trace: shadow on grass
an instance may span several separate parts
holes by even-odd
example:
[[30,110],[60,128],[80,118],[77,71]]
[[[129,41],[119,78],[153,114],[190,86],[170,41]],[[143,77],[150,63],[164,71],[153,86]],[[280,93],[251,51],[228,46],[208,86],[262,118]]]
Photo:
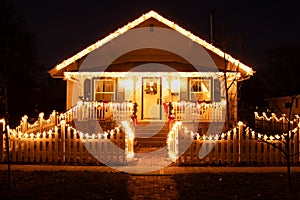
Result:
[[45,171],[34,171],[30,172],[16,171],[12,171],[12,188],[8,191],[7,180],[7,173],[1,170],[0,177],[0,198],[4,200],[9,199],[56,199],[54,200],[63,199],[121,199],[128,199],[127,188],[127,183],[130,175],[123,173],[108,173],[84,171],[57,171],[53,172]]
[[265,200],[268,199],[272,200],[279,199],[277,200],[290,199],[300,199],[300,190],[298,189],[300,178],[300,173],[292,173],[294,188],[293,192],[289,193],[287,185],[287,175],[283,173],[198,173],[196,174],[177,174],[172,177],[176,183],[176,188],[180,199],[203,199],[207,200],[214,199],[246,199],[244,200],[261,199]]

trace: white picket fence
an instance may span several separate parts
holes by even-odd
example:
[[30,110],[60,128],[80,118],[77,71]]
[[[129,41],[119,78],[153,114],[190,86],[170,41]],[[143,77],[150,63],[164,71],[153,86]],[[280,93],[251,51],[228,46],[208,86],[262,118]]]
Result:
[[[174,124],[174,125],[168,136],[168,145],[170,158],[179,165],[188,164],[236,164],[240,163],[249,164],[280,165],[286,163],[286,160],[283,154],[277,147],[281,147],[284,151],[286,147],[284,143],[285,141],[283,135],[268,136],[256,133],[249,128],[246,128],[245,125],[240,122],[238,126],[231,131],[225,133],[207,136],[201,136],[197,133],[189,131],[178,122]],[[298,153],[300,149],[299,129],[298,128],[294,135],[290,139],[290,150],[291,154],[298,154],[292,157],[291,162],[294,164],[299,164],[300,158]]]
[[[13,129],[9,129],[8,133],[11,158],[11,162],[22,163],[30,162],[39,163],[98,163],[102,162],[107,163],[124,164],[133,158],[134,154],[133,145],[134,147],[134,129],[130,122],[130,118],[132,110],[132,103],[128,102],[124,102],[120,103],[116,102],[110,102],[106,103],[100,102],[81,102],[64,113],[59,114],[53,110],[48,119],[44,119],[44,113],[40,113],[38,120],[33,123],[28,123],[27,116],[23,116],[20,122],[20,125]],[[75,129],[71,125],[74,120],[83,122],[103,120],[116,122],[121,125],[111,130],[107,130],[101,133],[82,133]],[[0,133],[0,162],[6,161],[5,136]],[[114,117],[113,121],[110,117]]]
[[[255,112],[255,128],[263,130],[272,131],[288,132],[288,119],[286,115],[284,114],[281,115],[283,116],[278,117],[273,113],[270,114],[270,116],[267,116],[267,115],[264,111],[260,117],[258,113],[259,112]],[[300,116],[298,115],[293,115],[290,124],[290,128],[292,129],[297,128],[300,122]]]
[[[99,119],[97,114],[89,111],[95,111],[96,105],[92,104],[87,104],[77,108],[73,108],[66,113],[60,114],[54,111],[48,119],[44,119],[44,114],[40,114],[38,119],[35,123],[31,124],[27,122],[27,116],[23,117],[19,126],[14,129],[9,129],[9,142],[11,161],[15,163],[71,163],[92,164],[107,163],[119,165],[124,165],[134,157],[134,127],[129,120],[131,109],[131,105],[127,103],[112,103],[109,108],[120,120],[124,119],[121,125],[101,133],[83,133],[75,129],[67,122],[76,119],[87,120]],[[169,157],[176,163],[180,165],[207,164],[253,164],[276,165],[284,164],[286,160],[283,154],[279,149],[280,148],[284,151],[286,147],[284,133],[280,135],[264,135],[256,132],[240,122],[237,127],[230,131],[225,133],[216,133],[213,135],[204,135],[188,130],[190,127],[183,126],[181,121],[177,120],[174,124],[168,135],[168,149]],[[290,149],[291,153],[296,155],[291,157],[292,164],[299,164],[300,160],[299,154],[297,154],[300,150],[300,121],[297,115],[293,121],[290,137]],[[287,123],[285,118],[278,118],[273,115],[269,119],[265,115],[259,116],[255,113],[256,121],[261,124],[276,129],[279,127],[285,127]],[[194,113],[198,120],[199,115],[193,104],[187,105],[181,103],[173,105],[176,113],[182,112],[181,119],[187,113]],[[0,134],[0,162],[6,162],[5,135]],[[208,106],[205,112],[210,108],[214,109],[219,107]],[[178,106],[185,106],[181,107],[178,111]],[[88,117],[83,117],[87,113]]]
[[[105,131],[102,133],[82,133],[73,128],[63,120],[61,120],[58,125],[43,132],[33,132],[29,133],[20,131],[20,128],[8,130],[9,144],[11,160],[14,163],[76,163],[95,164],[106,163],[120,165],[125,165],[128,161],[132,159],[133,155],[134,136],[132,127],[128,122],[124,121],[121,126],[116,127],[111,130]],[[1,162],[7,161],[5,138],[5,135],[1,134],[0,139],[1,148],[0,155]]]
[[46,131],[52,128],[60,123],[60,118],[57,112],[55,111],[53,111],[50,115],[48,119],[44,119],[44,113],[40,113],[38,119],[33,123],[32,124],[28,123],[28,116],[26,115],[23,116],[21,120],[19,125],[15,128],[17,132],[27,133],[28,134],[38,132],[42,133],[40,132]]

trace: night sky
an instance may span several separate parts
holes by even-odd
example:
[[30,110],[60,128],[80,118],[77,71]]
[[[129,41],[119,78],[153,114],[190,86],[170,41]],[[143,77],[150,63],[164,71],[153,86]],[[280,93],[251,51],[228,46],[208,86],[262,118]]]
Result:
[[[259,84],[262,88],[264,76],[259,72],[266,67],[267,53],[271,50],[292,44],[300,45],[300,20],[298,8],[293,1],[258,0],[246,1],[216,1],[212,0],[206,1],[191,1],[151,0],[147,1],[139,0],[107,1],[94,0],[92,1],[64,1],[53,0],[49,1],[21,0],[10,0],[21,14],[28,27],[28,30],[36,36],[36,40],[39,62],[46,72],[51,69],[56,65],[90,45],[151,10],[154,10],[164,17],[172,21],[208,42],[210,41],[209,24],[209,15],[210,11],[214,10],[214,23],[216,35],[222,35],[221,32],[230,37],[234,38],[239,41],[229,45],[228,51],[234,58],[238,59],[245,64],[251,67],[257,72],[251,80],[247,80],[244,91],[240,90],[242,95],[246,96],[246,100],[253,101],[264,95],[255,90]],[[220,48],[219,44],[214,45]]]
[[126,0],[120,1],[63,1],[53,0],[49,1],[17,0],[13,0],[15,5],[25,18],[29,28],[37,37],[37,42],[39,57],[39,62],[49,69],[69,57],[91,44],[100,39],[150,10],[154,10],[166,18],[171,20],[205,40],[210,41],[209,34],[209,11],[214,10],[215,14],[215,18],[214,22],[216,31],[223,30],[226,34],[238,36],[242,42],[237,52],[238,55],[232,55],[236,58],[257,70],[264,65],[265,53],[270,50],[288,44],[300,44],[300,18],[298,14],[298,7],[291,1],[258,0],[246,1],[174,1],[167,0],[161,1]]

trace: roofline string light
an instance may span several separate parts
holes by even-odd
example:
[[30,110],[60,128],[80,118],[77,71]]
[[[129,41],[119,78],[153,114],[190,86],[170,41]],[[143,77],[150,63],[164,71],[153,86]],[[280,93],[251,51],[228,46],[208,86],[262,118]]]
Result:
[[222,51],[218,48],[209,43],[181,27],[175,23],[163,17],[154,11],[150,11],[137,19],[131,22],[100,40],[84,49],[73,56],[65,60],[50,70],[50,74],[53,74],[73,63],[77,60],[85,56],[96,49],[100,47],[106,43],[114,39],[120,35],[133,28],[152,17],[168,26],[174,30],[178,31],[178,32],[187,37],[193,41],[199,44],[223,58],[224,58],[241,69],[248,75],[253,75],[254,71],[249,67],[242,63],[238,60],[234,58],[230,55]]

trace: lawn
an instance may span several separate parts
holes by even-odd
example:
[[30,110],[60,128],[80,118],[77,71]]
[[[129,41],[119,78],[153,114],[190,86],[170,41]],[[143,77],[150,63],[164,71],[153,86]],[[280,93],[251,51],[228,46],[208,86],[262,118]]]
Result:
[[[64,199],[123,199],[129,199],[127,188],[130,175],[125,173],[109,172],[75,171],[33,171],[29,172],[17,171],[12,171],[12,188],[8,191],[7,182],[7,171],[0,171],[0,200],[13,199],[51,199],[55,200]],[[199,199],[220,199],[224,200],[229,199],[243,199],[248,200],[257,199],[270,200],[278,199],[282,200],[287,199],[300,199],[300,190],[296,190],[300,185],[300,173],[293,173],[292,178],[294,189],[290,194],[287,189],[287,178],[285,173],[198,173],[196,174],[178,174],[171,176],[175,183],[179,198],[184,200]],[[150,176],[145,176],[144,180],[139,180],[146,184]],[[163,176],[158,180],[163,180]]]
[[45,171],[35,171],[31,172],[13,171],[12,176],[12,190],[7,190],[7,171],[0,171],[0,200],[13,199],[11,200],[20,199],[37,199],[41,200],[43,199],[47,200],[70,199],[120,199],[120,197],[128,200],[127,189],[128,175],[124,173],[105,173],[101,172],[77,171],[57,171],[53,172]]
[[226,199],[251,200],[257,199],[268,200],[300,199],[300,173],[293,174],[294,191],[291,193],[288,192],[287,181],[287,177],[285,173],[215,173],[201,173],[197,174],[177,174],[172,177],[176,182],[176,187],[180,197],[180,199],[205,199],[203,200],[212,199]]

